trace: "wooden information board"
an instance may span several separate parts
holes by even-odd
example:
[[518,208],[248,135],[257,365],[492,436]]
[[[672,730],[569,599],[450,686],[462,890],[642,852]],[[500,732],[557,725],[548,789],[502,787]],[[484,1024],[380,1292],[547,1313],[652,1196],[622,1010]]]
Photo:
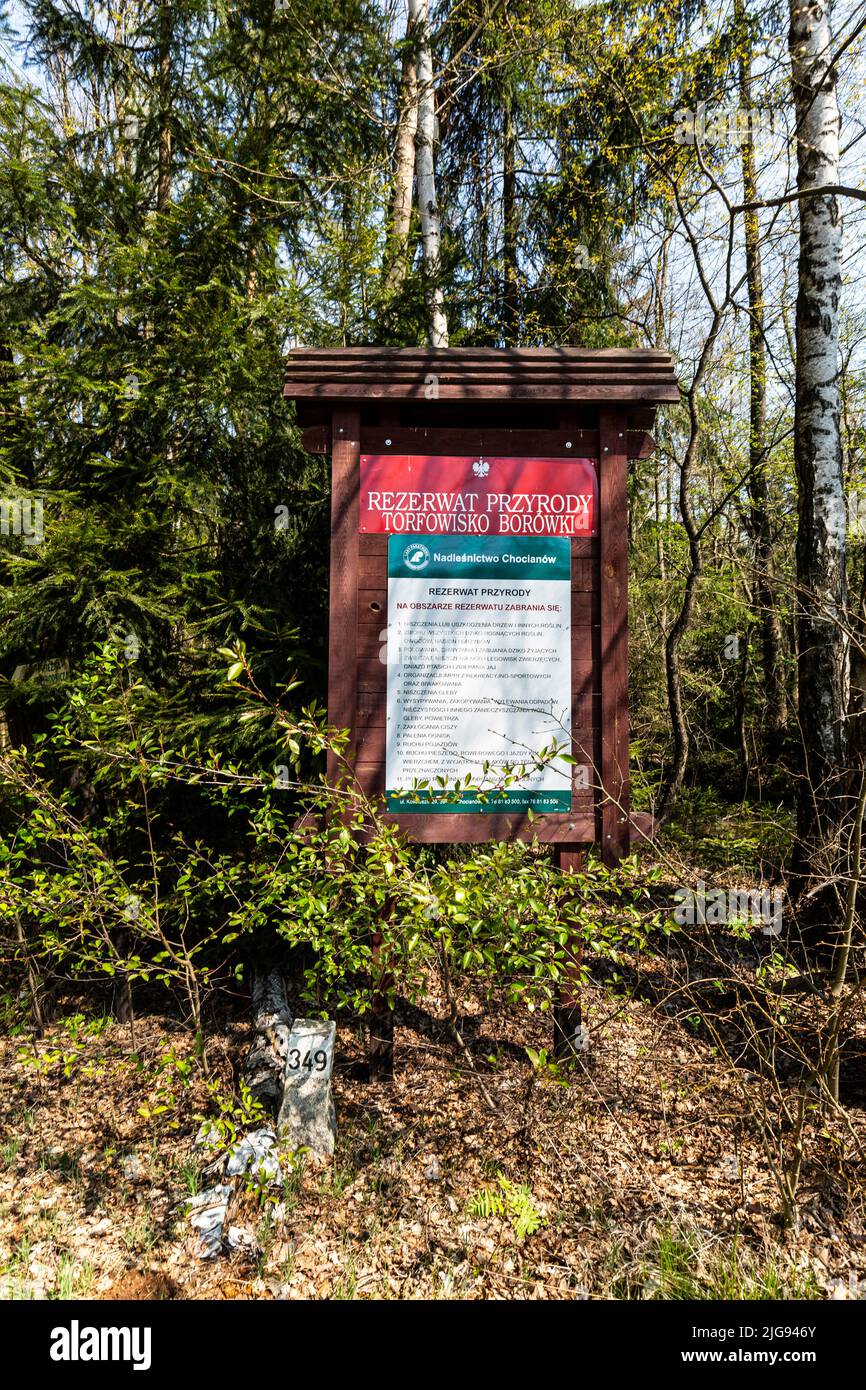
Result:
[[[570,813],[572,808],[570,543],[567,537],[459,536],[423,533],[390,536],[388,544],[388,623],[380,656],[387,666],[385,796],[389,811],[408,814]],[[588,787],[589,767],[583,766],[583,784]]]
[[[307,449],[332,453],[332,516],[328,719],[349,730],[358,780],[368,794],[380,795],[389,815],[417,842],[465,842],[536,837],[566,850],[598,843],[606,862],[614,862],[649,829],[648,818],[630,815],[628,769],[627,574],[627,465],[651,452],[655,406],[680,399],[669,354],[649,350],[511,349],[297,349],[289,355],[285,394],[296,401]],[[530,724],[519,719],[519,666],[530,690],[523,712],[541,713],[547,695],[555,706],[535,731],[546,748],[558,724],[561,744],[574,760],[569,779],[536,778],[538,798],[522,796],[516,783],[486,797],[455,800],[388,784],[389,765],[411,783],[445,770],[451,783],[461,758],[477,783],[478,757],[513,746],[516,763]],[[541,620],[543,556],[558,548],[555,611],[567,591],[569,612]],[[396,609],[400,587],[446,608]],[[422,712],[418,664],[431,684],[430,709]],[[541,661],[551,661],[551,680],[531,679]],[[527,605],[524,615],[492,606],[510,600]],[[486,594],[427,593],[463,587],[491,590]],[[417,618],[424,612],[443,618],[438,630]],[[507,679],[507,650],[514,652],[514,680]]]

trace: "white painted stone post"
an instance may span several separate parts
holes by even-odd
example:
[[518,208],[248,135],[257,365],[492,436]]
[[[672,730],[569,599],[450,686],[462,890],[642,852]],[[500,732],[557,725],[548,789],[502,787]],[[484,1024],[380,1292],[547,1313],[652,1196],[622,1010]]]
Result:
[[306,1149],[317,1160],[333,1154],[336,1136],[336,1120],[331,1088],[336,1026],[333,1021],[310,1020],[297,1018],[292,1026],[286,1057],[285,1088],[278,1120],[278,1133],[281,1141],[292,1150]]

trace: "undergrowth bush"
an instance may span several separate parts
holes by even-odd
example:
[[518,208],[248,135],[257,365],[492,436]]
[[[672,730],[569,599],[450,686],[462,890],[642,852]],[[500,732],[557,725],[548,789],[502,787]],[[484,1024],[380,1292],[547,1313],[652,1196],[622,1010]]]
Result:
[[[487,997],[498,991],[534,1010],[549,1009],[575,938],[608,956],[639,947],[663,923],[650,902],[648,882],[633,857],[612,871],[590,856],[580,872],[560,873],[543,845],[495,843],[444,851],[411,845],[358,787],[344,753],[346,734],[331,730],[315,705],[295,712],[282,703],[294,690],[291,682],[276,700],[259,691],[242,646],[225,650],[239,722],[256,725],[261,751],[257,764],[241,764],[196,743],[175,744],[149,718],[148,689],[111,646],[86,667],[50,734],[30,748],[0,753],[7,832],[0,846],[0,907],[6,975],[11,987],[28,990],[38,1019],[53,981],[107,982],[127,990],[149,986],[182,1000],[191,1025],[201,1035],[205,999],[227,981],[241,979],[250,960],[277,960],[292,972],[306,1008],[367,1012],[374,988],[418,1000],[435,972],[450,999],[461,981]],[[329,748],[343,764],[339,786],[327,785],[316,768]],[[187,803],[183,818],[174,813],[181,796]]]

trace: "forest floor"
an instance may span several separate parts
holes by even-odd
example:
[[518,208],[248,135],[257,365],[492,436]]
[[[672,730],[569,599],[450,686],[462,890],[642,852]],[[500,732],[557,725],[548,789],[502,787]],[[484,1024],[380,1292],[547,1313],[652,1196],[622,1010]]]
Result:
[[[613,962],[592,958],[584,1003],[591,1050],[568,1072],[549,1065],[550,1020],[520,1007],[460,996],[460,1025],[473,1065],[455,1048],[444,1027],[445,1003],[434,991],[418,1006],[398,1006],[393,1083],[365,1080],[363,1031],[340,1022],[334,1076],[339,1138],[333,1162],[292,1168],[266,1201],[241,1188],[232,1213],[255,1237],[243,1254],[201,1260],[185,1203],[212,1180],[201,1173],[207,1157],[195,1140],[203,1118],[220,1112],[240,1123],[230,1101],[251,1033],[243,1002],[208,1028],[208,1073],[195,1063],[193,1038],[176,1018],[153,1014],[136,1019],[135,1034],[106,1018],[68,1011],[36,1041],[23,1028],[0,1040],[0,1298],[866,1298],[866,1027],[861,1016],[849,1031],[843,1109],[828,1115],[807,1095],[801,1126],[789,1076],[817,1026],[808,1001],[778,1015],[773,1078],[760,1065],[761,1017],[744,1026],[774,944],[763,937],[700,927]],[[719,874],[713,861],[737,856],[699,839],[690,881]],[[782,1220],[784,1175],[797,1171],[796,1222]]]

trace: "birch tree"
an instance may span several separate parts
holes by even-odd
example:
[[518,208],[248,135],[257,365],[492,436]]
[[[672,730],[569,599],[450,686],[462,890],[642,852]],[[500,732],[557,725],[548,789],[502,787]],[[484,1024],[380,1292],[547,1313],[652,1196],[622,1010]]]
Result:
[[428,320],[428,336],[432,347],[447,347],[449,342],[448,326],[441,283],[441,216],[436,195],[434,147],[436,135],[435,93],[429,17],[429,0],[409,0],[409,23],[416,36],[417,47],[418,117],[416,141],[416,175]]
[[829,8],[790,0],[789,47],[797,128],[797,173],[800,231],[796,320],[795,461],[798,484],[798,527],[797,542],[799,717],[805,753],[804,780],[799,800],[797,869],[810,867],[817,838],[831,832],[838,815],[839,776],[845,759],[846,649],[846,519],[840,425],[839,358],[839,300],[841,284],[841,227],[839,203],[834,193],[815,191],[839,185],[839,117]]
[[407,271],[409,258],[408,253],[413,201],[413,188],[418,122],[418,84],[416,55],[413,40],[412,14],[410,6],[402,54],[394,158],[393,183],[388,222],[388,236],[385,250],[384,265],[386,293],[393,294],[401,287]]

